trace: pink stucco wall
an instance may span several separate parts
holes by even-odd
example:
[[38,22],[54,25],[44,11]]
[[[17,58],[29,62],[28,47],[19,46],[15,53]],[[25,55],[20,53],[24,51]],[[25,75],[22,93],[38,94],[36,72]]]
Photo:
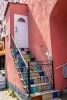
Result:
[[[51,13],[50,24],[51,39],[52,47],[52,53],[54,62],[54,66],[55,78],[56,89],[61,89],[67,87],[67,79],[64,79],[63,72],[63,66],[60,65],[67,63],[67,0],[63,1],[64,0],[58,0],[58,1],[54,7]],[[59,67],[58,69],[56,68]]]
[[18,4],[14,5],[16,4],[11,4],[10,2],[9,6],[8,11],[7,9],[5,20],[6,20],[6,24],[8,32],[7,31],[8,36],[7,34],[5,41],[5,44],[6,48],[5,46],[6,52],[6,59],[5,57],[6,61],[6,79],[10,82],[15,85],[19,88],[23,90],[25,90],[23,87],[23,83],[20,78],[20,75],[18,73],[18,68],[17,70],[15,63],[14,65],[14,61],[11,54],[10,47],[10,34],[14,35],[14,14],[27,15],[26,10],[27,8],[25,4],[24,7],[22,5]]
[[[66,0],[65,0],[65,4],[63,0],[25,0],[25,3],[28,4],[28,11],[27,10],[27,5],[15,4],[10,4],[6,16],[7,21],[9,28],[9,34],[6,38],[6,65],[7,70],[6,70],[8,74],[6,74],[8,80],[13,83],[17,85],[17,86],[21,88],[21,84],[20,79],[14,64],[10,51],[10,32],[13,36],[14,34],[14,14],[16,14],[27,15],[27,11],[28,12],[29,28],[29,46],[31,51],[37,60],[43,61],[47,59],[47,57],[45,53],[47,49],[49,50],[53,60],[54,64],[54,73],[55,85],[55,89],[61,89],[67,87],[67,79],[64,79],[63,76],[63,72],[62,68],[56,70],[56,67],[61,66],[59,65],[63,64],[67,62],[67,56],[66,52],[67,48],[66,44],[67,40],[66,41],[67,36],[66,33],[67,31],[66,27],[67,17],[66,11],[67,9],[66,4],[67,4]],[[16,79],[15,81],[14,79],[15,77]],[[13,71],[13,75],[12,73]],[[58,1],[60,2],[57,2]],[[14,75],[14,78],[13,77]]]
[[[67,39],[66,31],[67,31],[65,27],[66,27],[66,25],[65,21],[67,22],[67,20],[65,20],[64,21],[61,17],[65,15],[63,14],[67,15],[65,13],[62,13],[63,7],[65,7],[64,10],[67,8],[63,5],[62,6],[60,5],[58,6],[62,7],[62,9],[57,15],[57,19],[55,16],[54,20],[49,17],[53,16],[51,15],[53,10],[55,6],[58,1],[63,2],[61,1],[65,2],[62,0],[33,0],[35,1],[31,0],[32,1],[28,0],[25,0],[25,3],[28,4],[28,11],[29,27],[29,46],[31,50],[32,54],[33,53],[37,60],[43,61],[48,58],[47,57],[45,54],[45,53],[47,49],[49,50],[53,60],[54,64],[54,73],[55,85],[55,89],[61,89],[67,87],[67,79],[64,79],[63,77],[63,73],[62,68],[61,68],[57,70],[55,68],[62,64],[66,63],[67,55],[65,55],[66,53],[67,48],[66,45],[66,37]],[[62,20],[65,22],[62,24],[61,25],[62,21]],[[59,32],[62,34],[61,36],[59,33]],[[56,11],[53,12],[56,14]],[[55,25],[54,21],[57,24]],[[64,36],[64,32],[65,30],[65,34]],[[58,9],[59,8],[55,9],[58,10]],[[61,16],[60,18],[59,16],[60,16]],[[56,29],[55,27],[55,26],[56,26]],[[61,82],[62,80],[62,84]],[[65,1],[66,3],[66,0]],[[59,22],[57,22],[56,21],[57,21]],[[63,49],[64,48],[66,49]]]

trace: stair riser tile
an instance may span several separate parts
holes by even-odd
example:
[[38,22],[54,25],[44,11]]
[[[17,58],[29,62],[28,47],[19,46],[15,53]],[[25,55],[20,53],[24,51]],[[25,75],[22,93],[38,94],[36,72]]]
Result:
[[38,86],[38,91],[40,92],[49,90],[48,89],[48,85],[41,85],[43,86]]
[[29,77],[28,76],[27,74],[21,74],[21,79],[25,79]]
[[37,62],[30,62],[30,66],[34,66],[32,65],[36,66],[37,64]]
[[21,51],[22,54],[30,54],[30,51]]
[[[45,85],[37,86],[31,87],[31,93],[41,92],[46,91],[47,91],[48,85],[47,84]],[[48,94],[47,98],[49,95],[49,99],[53,98],[53,94],[51,93],[52,94]],[[44,94],[43,97],[45,96]]]
[[53,94],[51,93],[46,94],[42,95],[42,100],[48,100],[53,98]]
[[40,76],[39,73],[40,72],[36,73],[31,73],[31,77],[33,78],[34,77],[39,77]]
[[29,51],[29,48],[21,48],[18,50],[23,51]]
[[27,68],[25,67],[21,67],[17,70],[19,70],[19,72],[27,72]]
[[27,55],[21,55],[25,58],[29,58],[29,56]]
[[32,60],[30,59],[25,59],[26,62],[30,62]]
[[36,67],[30,67],[30,72],[32,72],[36,71]]

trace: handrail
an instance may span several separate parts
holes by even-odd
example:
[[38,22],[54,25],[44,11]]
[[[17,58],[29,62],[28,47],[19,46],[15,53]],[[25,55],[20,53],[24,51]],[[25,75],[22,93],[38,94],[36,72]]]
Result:
[[66,62],[65,64],[59,65],[61,66],[54,68],[57,69],[58,69],[62,67],[67,64]]
[[23,60],[27,68],[28,68],[28,67],[20,51],[12,35],[10,35],[16,46],[19,52],[21,57]]

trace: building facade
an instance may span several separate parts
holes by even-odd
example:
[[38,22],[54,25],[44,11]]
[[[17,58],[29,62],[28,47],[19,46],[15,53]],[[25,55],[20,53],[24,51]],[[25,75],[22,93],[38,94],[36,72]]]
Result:
[[[66,54],[67,48],[66,42],[67,40],[67,36],[66,32],[67,32],[66,26],[67,18],[67,12],[66,14],[67,8],[67,1],[59,0],[22,0],[18,0],[14,1],[10,1],[5,3],[4,18],[5,23],[6,27],[6,38],[5,42],[6,54],[6,78],[9,83],[13,84],[24,91],[27,91],[22,87],[23,82],[21,82],[20,77],[20,75],[18,75],[18,71],[14,62],[10,51],[11,43],[10,34],[14,37],[15,41],[17,44],[19,48],[29,48],[31,52],[34,56],[36,59],[36,61],[40,61],[51,60],[53,61],[54,79],[55,86],[55,90],[60,90],[66,88],[67,88],[67,74],[65,70],[67,70],[67,52]],[[23,24],[19,24],[17,21],[23,22]],[[22,39],[21,37],[25,37],[23,39],[23,44],[22,41],[21,43]],[[19,35],[15,34],[18,32],[19,32]],[[24,28],[19,28],[19,27],[23,27]],[[24,33],[25,34],[20,34],[20,33]],[[21,46],[22,44],[23,46],[23,47]],[[45,70],[44,68],[43,70]]]

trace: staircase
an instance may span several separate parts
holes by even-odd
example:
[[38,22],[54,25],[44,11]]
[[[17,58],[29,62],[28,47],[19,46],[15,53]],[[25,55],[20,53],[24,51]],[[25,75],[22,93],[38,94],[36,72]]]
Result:
[[31,99],[32,100],[61,100],[57,98],[60,96],[59,95],[59,91],[57,91],[53,90],[54,87],[53,76],[52,61],[36,61],[36,60],[33,55],[32,55],[30,50],[28,49],[30,48],[19,48],[19,50],[15,42],[15,41],[11,35],[12,44],[11,47],[11,51],[14,61],[15,65],[16,63],[16,67],[18,70],[18,74],[20,75],[20,79],[22,80],[24,84],[23,86],[25,89],[25,93],[28,94],[29,100]]
[[3,77],[0,73],[0,90],[5,89],[6,89],[6,80],[4,75]]

